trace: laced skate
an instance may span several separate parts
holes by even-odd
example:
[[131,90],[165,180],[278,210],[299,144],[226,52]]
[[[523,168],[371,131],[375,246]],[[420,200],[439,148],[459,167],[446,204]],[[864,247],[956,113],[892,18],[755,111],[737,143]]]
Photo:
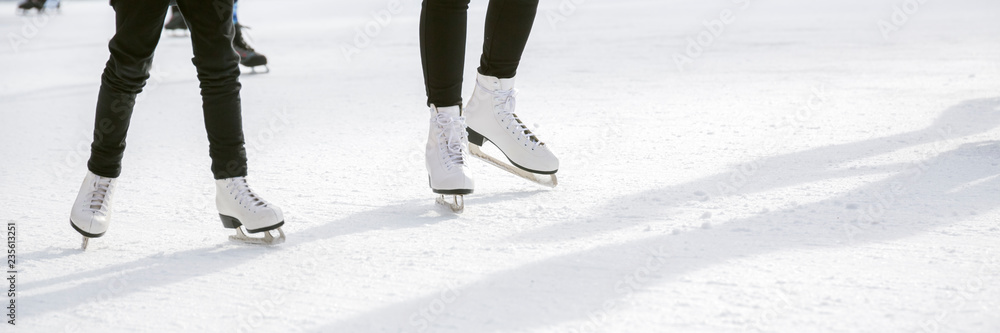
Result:
[[[515,113],[517,92],[514,88],[514,78],[504,79],[478,74],[476,87],[467,107],[469,151],[472,155],[503,170],[533,182],[550,187],[555,187],[558,183],[556,176],[559,161],[543,142],[533,133]],[[486,140],[494,144],[510,163],[505,162],[484,152],[482,147]]]
[[435,200],[439,204],[445,205],[458,214],[464,211],[464,195],[473,193],[474,187],[474,182],[470,175],[471,173],[465,161],[467,137],[465,118],[461,116],[461,108],[457,106],[439,108],[432,105],[429,134],[426,149],[426,162],[429,178],[429,184],[433,192],[441,195]]
[[79,191],[71,212],[70,221],[73,228],[83,236],[82,250],[86,250],[90,238],[102,237],[107,230],[111,219],[112,201],[117,179],[99,176],[88,171]]
[[235,27],[235,34],[233,42],[234,49],[235,49],[241,58],[240,63],[242,65],[250,68],[252,74],[257,74],[256,67],[263,66],[265,70],[260,73],[269,73],[269,69],[266,56],[255,51],[245,40],[243,30],[250,28],[237,23]]
[[[285,223],[281,209],[267,202],[251,190],[243,176],[224,179],[216,180],[216,188],[217,192],[216,203],[224,227],[230,229],[236,229],[236,234],[230,236],[230,240],[256,244],[272,245],[283,243],[285,239],[285,235],[280,227]],[[256,238],[246,235],[263,232],[263,237]],[[277,237],[272,234],[273,230],[277,232]]]
[[61,10],[61,0],[25,0],[18,4],[18,10],[21,15],[25,15],[29,13],[33,9],[37,10],[38,13],[42,13],[49,9],[55,8],[57,12]]

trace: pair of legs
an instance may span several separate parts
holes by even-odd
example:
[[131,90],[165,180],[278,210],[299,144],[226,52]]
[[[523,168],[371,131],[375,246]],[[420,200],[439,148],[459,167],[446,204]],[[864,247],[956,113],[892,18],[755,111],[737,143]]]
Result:
[[[148,78],[154,51],[159,41],[170,0],[116,0],[111,2],[116,12],[116,33],[108,45],[111,55],[104,71],[97,105],[94,136],[88,168],[98,176],[117,178],[121,171],[121,162],[126,143],[126,137],[137,94],[141,92]],[[186,18],[190,28],[194,54],[193,62],[197,69],[203,103],[203,114],[210,144],[211,169],[216,179],[246,176],[247,164],[242,128],[238,56],[231,45],[234,34],[232,18],[232,1],[177,0],[178,6],[185,12],[190,13]]]
[[[452,210],[460,212],[465,208],[462,196],[472,193],[475,187],[473,178],[465,162],[467,152],[513,174],[544,185],[556,186],[555,174],[558,168],[558,160],[514,112],[516,92],[514,88],[514,78],[537,12],[538,0],[490,0],[487,11],[483,49],[474,91],[466,107],[462,107],[462,92],[466,39],[468,0],[424,0],[420,21],[420,46],[427,98],[427,103],[431,108],[431,120],[426,151],[426,162],[431,190],[440,195],[437,202],[451,206]],[[499,148],[509,163],[485,153],[480,148],[488,141]],[[454,200],[448,203],[444,195],[451,195]]]
[[[232,45],[234,33],[232,0],[175,0],[180,9],[187,14],[186,20],[191,32],[194,55],[193,61],[200,83],[204,121],[210,145],[211,169],[216,181],[216,203],[223,226],[239,230],[233,239],[254,242],[273,243],[283,241],[284,236],[280,229],[284,222],[281,210],[269,204],[251,191],[244,178],[247,174],[247,163],[241,117],[239,57]],[[113,196],[126,144],[126,138],[136,98],[148,81],[153,54],[161,35],[170,0],[111,0],[116,13],[116,33],[109,43],[110,58],[102,75],[96,113],[94,136],[88,167],[90,171],[81,186],[70,217],[71,226],[84,236],[83,248],[87,249],[88,239],[100,237],[107,231],[111,218]],[[251,233],[277,229],[282,236],[276,239],[268,232],[264,238],[249,238],[240,230],[243,225]]]
[[[462,87],[466,42],[468,0],[424,0],[420,20],[420,45],[425,85],[427,91],[428,103],[441,107],[462,105]],[[478,70],[480,74],[504,79],[514,77],[533,24],[536,15],[538,0],[490,0],[488,6],[483,47],[483,52]]]

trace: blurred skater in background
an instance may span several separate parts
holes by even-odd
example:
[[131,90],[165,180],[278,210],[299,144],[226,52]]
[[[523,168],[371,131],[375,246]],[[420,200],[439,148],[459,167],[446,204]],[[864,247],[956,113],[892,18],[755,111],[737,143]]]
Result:
[[18,4],[18,9],[21,14],[26,14],[32,9],[36,10],[40,13],[45,11],[46,8],[54,8],[59,9],[61,6],[61,0],[24,0]]
[[[244,37],[244,29],[250,29],[239,23],[237,14],[238,8],[238,0],[235,0],[233,8],[233,23],[236,29],[232,45],[241,58],[240,63],[244,66],[249,67],[253,73],[257,73],[256,68],[261,66],[265,67],[263,73],[270,72],[267,64],[267,57],[263,54],[256,52],[254,48],[249,45]],[[187,26],[184,17],[177,5],[172,3],[171,10],[171,16],[165,25],[164,28],[172,32],[179,31],[187,31]]]

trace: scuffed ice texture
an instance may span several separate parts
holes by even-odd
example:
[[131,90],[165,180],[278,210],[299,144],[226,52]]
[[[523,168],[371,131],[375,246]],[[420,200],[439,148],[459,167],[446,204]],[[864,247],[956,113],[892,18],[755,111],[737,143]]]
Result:
[[[797,1],[711,1],[543,1],[518,77],[520,114],[561,158],[558,189],[542,188],[472,160],[478,186],[460,217],[434,204],[422,161],[427,118],[416,33],[419,2],[405,0],[387,22],[382,13],[389,1],[248,1],[241,6],[241,20],[254,27],[255,45],[271,58],[271,74],[241,77],[251,181],[258,193],[285,210],[287,243],[271,248],[231,243],[214,210],[212,181],[189,37],[163,37],[154,60],[153,76],[135,109],[111,230],[81,254],[79,235],[68,226],[68,212],[85,169],[98,85],[114,24],[107,1],[66,1],[61,14],[46,19],[14,17],[13,2],[0,3],[0,77],[0,203],[0,221],[19,223],[18,325],[4,332],[258,331],[263,332],[805,332],[1000,332],[1000,41],[1000,3],[992,0],[927,1],[885,38],[878,21],[892,22],[899,0]],[[471,94],[486,1],[472,1],[465,89]],[[679,71],[675,58],[725,13],[729,24]]]

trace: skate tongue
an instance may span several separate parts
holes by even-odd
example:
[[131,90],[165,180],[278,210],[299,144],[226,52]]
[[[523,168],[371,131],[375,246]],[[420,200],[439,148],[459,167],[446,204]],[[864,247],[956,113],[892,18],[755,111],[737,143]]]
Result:
[[461,116],[461,107],[459,106],[451,106],[449,107],[435,107],[437,113],[440,114],[444,114],[449,116],[452,118],[457,118]]

